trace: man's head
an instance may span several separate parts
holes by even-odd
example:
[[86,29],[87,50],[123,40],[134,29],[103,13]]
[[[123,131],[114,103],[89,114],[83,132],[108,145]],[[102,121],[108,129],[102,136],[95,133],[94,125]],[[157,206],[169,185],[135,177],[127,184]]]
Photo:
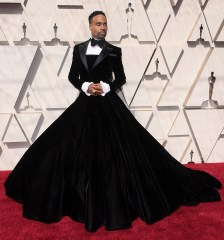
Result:
[[94,11],[94,12],[90,14],[89,19],[89,28],[91,32],[93,38],[98,39],[104,39],[106,37],[107,31],[107,21],[105,13],[101,11]]

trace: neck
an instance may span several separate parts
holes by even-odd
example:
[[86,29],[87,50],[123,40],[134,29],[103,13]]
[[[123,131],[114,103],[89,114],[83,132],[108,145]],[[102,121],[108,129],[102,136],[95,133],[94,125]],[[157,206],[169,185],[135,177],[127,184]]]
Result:
[[102,40],[106,40],[104,39],[99,39],[92,36],[92,38],[98,41]]

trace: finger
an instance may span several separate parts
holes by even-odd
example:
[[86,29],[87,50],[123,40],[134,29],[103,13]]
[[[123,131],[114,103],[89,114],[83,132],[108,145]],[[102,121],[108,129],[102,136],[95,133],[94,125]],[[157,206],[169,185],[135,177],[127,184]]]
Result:
[[91,95],[96,95],[97,96],[102,94],[102,92],[97,91]]
[[96,86],[94,86],[94,89],[100,91],[102,90],[102,86],[100,85]]

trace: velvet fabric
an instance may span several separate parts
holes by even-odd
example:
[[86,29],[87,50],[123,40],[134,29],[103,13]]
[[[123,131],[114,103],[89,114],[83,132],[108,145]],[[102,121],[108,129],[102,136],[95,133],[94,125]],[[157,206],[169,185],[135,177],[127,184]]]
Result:
[[[88,68],[85,52],[88,42],[74,46],[73,61],[69,75],[69,79],[74,86],[80,89],[83,82],[88,81],[98,82],[102,80],[110,84],[112,90],[104,96],[87,96],[82,90],[77,99],[63,113],[33,144],[27,151],[7,179],[5,183],[6,194],[10,197],[23,204],[23,216],[48,223],[59,221],[64,215],[69,216],[76,221],[83,222],[87,231],[96,231],[101,225],[105,225],[106,230],[122,229],[130,227],[133,220],[139,217],[147,223],[152,223],[170,214],[181,205],[195,205],[201,202],[214,201],[220,201],[220,196],[216,188],[221,188],[221,183],[216,178],[205,172],[187,168],[177,161],[142,127],[114,91],[126,82],[121,59],[121,50],[107,43],[91,69]],[[115,79],[112,83],[112,72],[114,72]]]
[[[79,44],[74,47],[73,55],[73,59],[69,75],[68,77],[70,82],[78,89],[81,91],[81,87],[84,82],[89,82],[98,83],[101,81],[108,83],[110,86],[111,91],[115,91],[123,85],[126,81],[126,79],[122,63],[121,56],[121,49],[112,45],[105,41],[105,45],[100,54],[91,68],[89,68],[86,57],[86,52],[88,45],[89,41]],[[113,79],[113,73],[114,75],[114,82]]]

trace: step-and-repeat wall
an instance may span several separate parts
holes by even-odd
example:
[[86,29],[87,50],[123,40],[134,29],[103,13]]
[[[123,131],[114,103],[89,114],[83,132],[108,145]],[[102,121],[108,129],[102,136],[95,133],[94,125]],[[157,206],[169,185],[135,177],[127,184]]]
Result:
[[68,81],[68,73],[71,65],[73,46],[78,43],[87,40],[90,36],[88,25],[88,15],[95,10],[103,10],[107,16],[109,27],[107,41],[122,48],[123,62],[127,78],[127,83],[118,94],[139,122],[177,159],[184,164],[192,160],[197,163],[224,162],[224,156],[224,8],[224,0],[218,0],[71,0],[0,0],[0,170],[12,169],[26,150],[51,123],[76,99],[78,92]]

